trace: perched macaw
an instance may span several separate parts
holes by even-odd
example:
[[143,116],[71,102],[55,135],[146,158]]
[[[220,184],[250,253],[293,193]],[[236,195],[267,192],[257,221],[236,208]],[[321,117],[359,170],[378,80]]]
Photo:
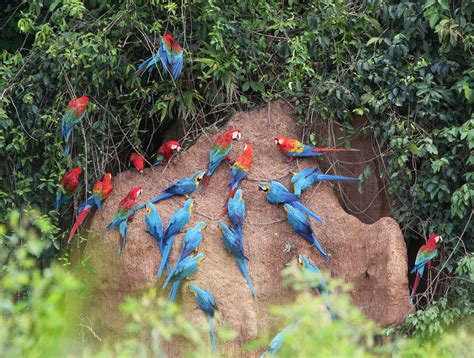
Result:
[[71,170],[65,173],[60,181],[61,188],[57,191],[56,198],[55,207],[58,212],[62,204],[70,200],[77,189],[79,182],[79,177],[83,169],[76,167]]
[[302,191],[307,189],[317,182],[324,181],[358,181],[359,179],[357,178],[341,176],[322,174],[320,171],[319,166],[312,168],[308,168],[304,169],[297,173],[292,173],[293,175],[291,182],[293,184],[294,192],[295,196],[300,196]]
[[328,298],[328,289],[327,284],[323,277],[321,272],[317,266],[310,260],[304,255],[300,254],[298,257],[298,261],[301,266],[303,270],[314,273],[319,275],[319,284],[312,288],[318,291],[318,292],[324,299],[324,303],[326,308],[330,314],[333,321],[335,321],[337,318],[329,303]]
[[80,122],[84,115],[87,108],[87,104],[89,101],[89,97],[83,96],[79,98],[74,98],[70,100],[66,109],[66,113],[63,115],[61,125],[61,134],[64,138],[65,142],[64,156],[67,157],[70,151],[71,146],[70,139],[71,134],[75,125]]
[[224,159],[228,158],[228,156],[232,149],[232,141],[236,141],[241,139],[241,132],[235,129],[229,131],[224,135],[219,135],[214,142],[211,148],[209,158],[208,168],[202,181],[203,189],[204,189],[208,186],[210,178],[215,171]]
[[310,223],[306,215],[300,210],[289,204],[284,204],[284,208],[287,213],[288,221],[295,231],[307,242],[315,247],[323,256],[325,260],[329,260],[329,255],[325,252],[319,243],[314,233]]
[[74,224],[68,239],[68,243],[70,242],[79,227],[94,207],[95,206],[100,210],[102,210],[102,202],[105,201],[113,189],[112,182],[112,177],[111,173],[105,173],[102,181],[100,180],[96,181],[93,187],[93,194],[88,197],[86,201],[79,206],[77,219]]
[[208,290],[202,289],[197,286],[193,285],[189,285],[189,289],[195,294],[197,303],[199,307],[207,316],[209,320],[210,332],[211,351],[214,352],[215,350],[215,335],[213,325],[213,320],[215,313],[216,307],[216,303],[214,298],[212,294]]
[[[239,185],[242,181],[247,175],[249,171],[252,164],[252,143],[246,143],[245,145],[243,154],[238,157],[232,166],[231,171],[231,177],[230,192],[228,198],[228,200],[233,197]],[[227,204],[224,204],[224,208],[223,213],[220,215],[223,216],[227,213]]]
[[271,203],[287,203],[304,212],[322,224],[322,219],[320,218],[314,213],[307,208],[300,202],[298,197],[294,194],[288,191],[288,190],[284,185],[277,181],[271,181],[271,183],[265,182],[259,182],[259,190],[265,192],[267,200]]
[[153,165],[166,165],[171,157],[176,153],[178,153],[182,150],[180,143],[176,141],[167,141],[161,145],[157,152],[155,164]]
[[240,188],[234,194],[233,198],[229,199],[228,204],[228,216],[233,225],[233,229],[234,229],[236,233],[242,237],[242,231],[243,223],[245,219],[245,203],[243,199],[243,192]]
[[163,69],[166,73],[171,66],[171,74],[176,81],[182,70],[184,61],[183,54],[183,50],[181,46],[175,42],[171,34],[165,34],[160,41],[160,46],[158,52],[154,55],[147,59],[139,66],[137,70],[134,74],[134,77],[141,75],[146,71],[150,71],[157,62],[161,61]]
[[264,358],[268,356],[271,356],[278,351],[281,347],[283,343],[284,336],[293,330],[296,326],[298,322],[297,320],[296,320],[291,323],[274,337],[268,347],[261,356],[260,358]]
[[410,299],[411,304],[413,304],[413,299],[416,293],[417,288],[419,284],[420,280],[423,275],[425,267],[426,266],[429,268],[433,259],[437,256],[437,246],[438,242],[442,242],[443,238],[438,234],[434,234],[429,237],[427,244],[421,246],[416,257],[415,265],[411,272],[412,273],[416,272],[416,276],[415,280],[411,294]]
[[358,151],[357,149],[335,148],[317,148],[306,145],[295,139],[290,139],[283,136],[279,136],[274,138],[275,142],[279,147],[282,152],[292,160],[296,157],[302,157],[321,156],[329,152],[343,152]]
[[256,292],[250,280],[246,263],[246,260],[249,260],[247,256],[245,256],[244,252],[243,241],[241,235],[237,234],[235,230],[229,228],[225,222],[220,221],[219,226],[222,231],[222,238],[224,245],[229,252],[235,257],[236,263],[247,282],[254,298],[256,298]]
[[128,226],[127,222],[129,222],[133,216],[135,204],[135,202],[138,197],[142,192],[141,186],[136,186],[128,193],[126,197],[122,199],[119,203],[117,213],[113,220],[106,228],[108,231],[118,226],[119,226],[120,236],[119,248],[118,253],[121,254],[125,245],[128,232]]
[[168,298],[170,302],[174,302],[180,286],[181,281],[197,272],[200,264],[203,260],[205,256],[203,253],[200,253],[195,256],[189,256],[182,260],[179,264],[174,270],[173,274],[168,277],[163,287],[164,288],[169,284],[167,283],[172,283],[172,287],[169,294]]
[[[163,190],[162,194],[155,198],[150,201],[152,203],[156,203],[158,202],[176,195],[181,195],[187,197],[198,189],[200,181],[202,180],[204,173],[203,171],[197,171],[192,177],[180,179],[173,184],[167,188]],[[140,210],[146,206],[142,204],[136,207],[135,210]]]
[[[152,202],[148,202],[144,205],[146,205],[146,211],[145,222],[149,233],[154,239],[159,249],[162,256],[163,256],[163,240],[165,235],[162,222],[161,217]],[[167,272],[170,272],[169,264],[167,262],[166,266]]]
[[163,254],[157,274],[158,277],[161,277],[163,269],[168,262],[169,256],[174,240],[175,235],[179,233],[188,223],[190,219],[192,213],[193,203],[193,199],[188,199],[185,203],[183,207],[179,209],[174,213],[169,222],[163,240]]
[[181,261],[195,251],[197,252],[198,247],[202,241],[203,237],[203,233],[202,232],[206,226],[206,223],[203,221],[201,221],[192,228],[188,230],[184,236],[180,255],[176,262],[172,272],[169,275],[173,274],[175,267],[176,269]]
[[145,160],[143,156],[137,153],[131,153],[129,157],[128,166],[129,167],[133,166],[139,173],[139,174],[143,174],[143,172],[145,164]]

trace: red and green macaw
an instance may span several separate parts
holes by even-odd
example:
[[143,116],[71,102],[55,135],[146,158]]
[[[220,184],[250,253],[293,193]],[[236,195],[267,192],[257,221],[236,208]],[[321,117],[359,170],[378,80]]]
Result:
[[292,160],[296,157],[303,157],[320,156],[324,155],[329,152],[340,152],[359,151],[356,149],[334,148],[317,148],[306,145],[295,139],[290,139],[283,136],[279,136],[274,138],[275,142],[279,147],[282,152]]
[[180,143],[176,141],[165,141],[160,147],[157,152],[155,165],[166,165],[171,157],[176,153],[178,153],[182,150]]
[[177,80],[182,70],[184,61],[183,50],[181,46],[175,42],[171,34],[165,34],[160,41],[160,46],[158,52],[154,55],[147,59],[139,66],[137,70],[134,74],[134,77],[143,75],[143,73],[152,69],[155,64],[161,61],[163,69],[166,73],[170,69],[174,80]]
[[413,299],[415,294],[421,278],[424,272],[425,266],[430,267],[432,261],[437,255],[437,246],[438,242],[442,242],[442,237],[438,234],[434,234],[429,237],[427,244],[421,246],[416,257],[415,265],[411,272],[412,273],[416,272],[416,276],[412,291],[410,298],[411,305],[413,303]]
[[65,173],[60,181],[61,187],[57,192],[56,197],[55,207],[58,212],[62,204],[71,199],[74,193],[77,189],[79,182],[79,177],[83,169],[77,167]]
[[89,97],[83,96],[79,98],[73,98],[69,103],[67,107],[66,112],[63,116],[61,124],[61,133],[64,138],[65,142],[64,156],[67,157],[69,154],[71,146],[70,137],[74,127],[83,117],[87,108],[87,104],[89,101]]
[[228,132],[224,135],[219,135],[214,142],[211,148],[209,159],[208,168],[203,178],[201,183],[203,190],[208,186],[210,178],[215,171],[217,169],[224,159],[228,159],[228,156],[232,149],[232,141],[241,139],[241,134],[240,130],[235,129]]
[[[106,228],[108,231],[118,226],[121,232],[118,250],[118,254],[120,255],[124,248],[126,243],[126,233],[128,233],[128,229],[127,222],[131,221],[134,213],[135,203],[138,197],[142,192],[141,186],[136,186],[128,193],[126,197],[121,200],[118,206],[117,214],[111,223]],[[124,233],[125,235],[121,234]]]
[[[244,152],[238,157],[232,166],[231,171],[231,182],[230,187],[231,189],[228,198],[228,200],[234,197],[234,195],[243,179],[247,176],[249,171],[252,164],[252,143],[246,143],[244,148]],[[227,200],[224,204],[224,209],[221,216],[224,216],[227,212]]]
[[139,154],[134,152],[135,153],[131,153],[129,157],[128,166],[129,167],[133,166],[139,173],[139,174],[143,174],[143,172],[145,164],[145,160],[143,156]]
[[68,243],[70,242],[79,227],[94,207],[95,206],[100,210],[102,210],[102,202],[105,201],[113,189],[112,182],[112,177],[111,173],[105,173],[104,177],[102,181],[98,180],[93,187],[93,194],[87,198],[87,201],[83,203],[79,206],[78,212],[78,216],[74,224],[68,239]]

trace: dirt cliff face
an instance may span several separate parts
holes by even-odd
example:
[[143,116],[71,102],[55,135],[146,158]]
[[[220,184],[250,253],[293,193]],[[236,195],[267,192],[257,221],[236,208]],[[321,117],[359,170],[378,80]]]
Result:
[[[192,283],[212,291],[220,311],[220,322],[226,322],[238,335],[236,341],[221,348],[230,355],[241,355],[240,344],[256,337],[274,321],[267,311],[271,305],[280,304],[292,299],[294,293],[282,285],[281,272],[286,263],[301,253],[308,255],[322,270],[351,282],[353,286],[352,296],[354,304],[360,307],[366,315],[384,326],[401,321],[410,309],[407,276],[406,248],[398,224],[389,218],[383,218],[371,225],[365,224],[342,209],[329,184],[321,184],[306,191],[301,200],[324,220],[324,224],[312,223],[321,245],[333,256],[327,263],[294,232],[286,221],[286,214],[282,207],[268,204],[263,193],[258,191],[258,181],[276,179],[287,185],[290,179],[289,171],[294,166],[280,153],[273,140],[276,135],[297,136],[298,131],[289,108],[280,101],[250,112],[236,114],[220,132],[235,128],[242,130],[242,140],[234,144],[233,157],[241,153],[246,140],[253,143],[254,162],[248,179],[242,183],[247,210],[247,219],[244,225],[244,242],[250,277],[257,291],[258,299],[254,300],[246,283],[230,255],[225,251],[217,225],[228,190],[231,170],[223,163],[213,176],[206,192],[193,194],[194,208],[189,227],[202,219],[208,223],[200,249],[206,257]],[[96,215],[91,226],[91,234],[85,253],[91,256],[92,264],[97,271],[97,283],[93,291],[94,309],[97,313],[94,324],[95,329],[101,332],[119,331],[123,326],[123,319],[116,308],[124,297],[157,283],[156,272],[161,257],[152,238],[145,232],[144,211],[138,212],[130,226],[128,243],[121,257],[117,256],[118,232],[105,232],[105,227],[115,214],[118,203],[135,184],[144,187],[139,201],[144,202],[158,195],[161,190],[179,178],[190,176],[197,170],[206,168],[210,145],[217,134],[201,135],[193,146],[172,161],[168,168],[146,169],[142,176],[135,172],[123,172],[114,179],[114,190],[104,206],[104,210]],[[183,288],[177,298],[190,320],[197,323],[204,323],[204,317],[196,308],[194,297],[189,290]],[[174,211],[184,204],[184,197],[159,202],[156,206],[166,224]],[[182,235],[177,236],[170,263],[175,262],[181,247]],[[300,160],[300,168],[315,165],[314,159]],[[289,242],[297,248],[291,252],[286,252],[285,247]],[[171,356],[176,355],[175,348],[171,348]]]

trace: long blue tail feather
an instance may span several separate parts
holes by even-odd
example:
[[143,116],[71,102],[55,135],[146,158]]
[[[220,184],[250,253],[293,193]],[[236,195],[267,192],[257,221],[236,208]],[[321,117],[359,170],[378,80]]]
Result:
[[241,272],[246,280],[254,298],[256,298],[256,292],[252,284],[248,275],[247,264],[246,266],[245,258],[236,258],[236,262]]
[[215,334],[213,324],[213,318],[209,316],[210,335],[211,349],[212,352],[215,352]]
[[169,238],[165,244],[163,248],[163,253],[158,272],[157,271],[157,276],[160,277],[162,276],[162,273],[165,266],[168,262],[170,252],[173,244],[174,239],[174,235],[173,237]]
[[180,281],[175,281],[177,282],[174,282],[170,291],[168,298],[169,302],[172,303],[175,301],[180,285]]
[[295,201],[290,204],[292,205],[296,208],[302,211],[313,218],[320,223],[322,223],[323,222],[321,218],[317,216],[317,215],[307,208],[300,202],[299,201]]
[[329,256],[324,250],[321,246],[317,239],[315,235],[313,234],[311,238],[312,238],[313,244],[314,247],[319,251],[326,261],[329,260]]

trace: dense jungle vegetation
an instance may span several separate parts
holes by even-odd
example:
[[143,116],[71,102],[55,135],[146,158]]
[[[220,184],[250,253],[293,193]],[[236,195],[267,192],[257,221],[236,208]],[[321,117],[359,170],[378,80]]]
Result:
[[[289,334],[279,354],[289,356],[463,356],[473,351],[472,322],[474,287],[474,227],[472,220],[474,201],[474,3],[470,0],[340,0],[318,1],[199,0],[178,2],[151,0],[34,0],[26,1],[3,1],[0,9],[0,356],[56,356],[60,354],[108,356],[159,355],[161,341],[177,335],[191,341],[193,356],[208,356],[206,332],[185,322],[177,306],[170,307],[152,288],[143,298],[124,301],[123,310],[132,317],[129,332],[145,332],[153,343],[151,347],[134,338],[97,348],[80,339],[79,330],[64,313],[65,296],[83,290],[84,280],[70,268],[67,237],[73,218],[72,213],[59,217],[54,208],[55,193],[66,167],[79,166],[85,169],[88,182],[75,197],[80,202],[105,169],[116,173],[125,169],[126,156],[133,149],[151,155],[161,143],[162,134],[173,125],[185,132],[187,145],[203,130],[210,130],[238,110],[247,110],[280,97],[290,101],[308,137],[313,139],[316,121],[341,123],[350,134],[353,115],[368,116],[366,130],[378,139],[385,168],[383,175],[393,202],[393,216],[401,227],[408,245],[436,232],[445,237],[418,309],[402,326],[381,331],[350,304],[344,284],[333,280],[334,303],[343,318],[334,324],[315,312],[315,298],[302,290],[293,306],[275,308],[275,314],[287,323],[300,316],[299,331]],[[169,31],[185,49],[184,72],[176,82],[156,71],[139,79],[132,76],[139,62],[155,51],[154,41]],[[87,95],[91,100],[88,113],[76,131],[72,162],[64,162],[60,122],[69,98]],[[288,269],[289,283],[299,290],[314,278],[303,276]],[[271,334],[248,346],[249,350],[261,348],[271,340]],[[232,340],[233,332],[222,328],[219,339]],[[389,335],[390,344],[379,344],[379,335]]]

